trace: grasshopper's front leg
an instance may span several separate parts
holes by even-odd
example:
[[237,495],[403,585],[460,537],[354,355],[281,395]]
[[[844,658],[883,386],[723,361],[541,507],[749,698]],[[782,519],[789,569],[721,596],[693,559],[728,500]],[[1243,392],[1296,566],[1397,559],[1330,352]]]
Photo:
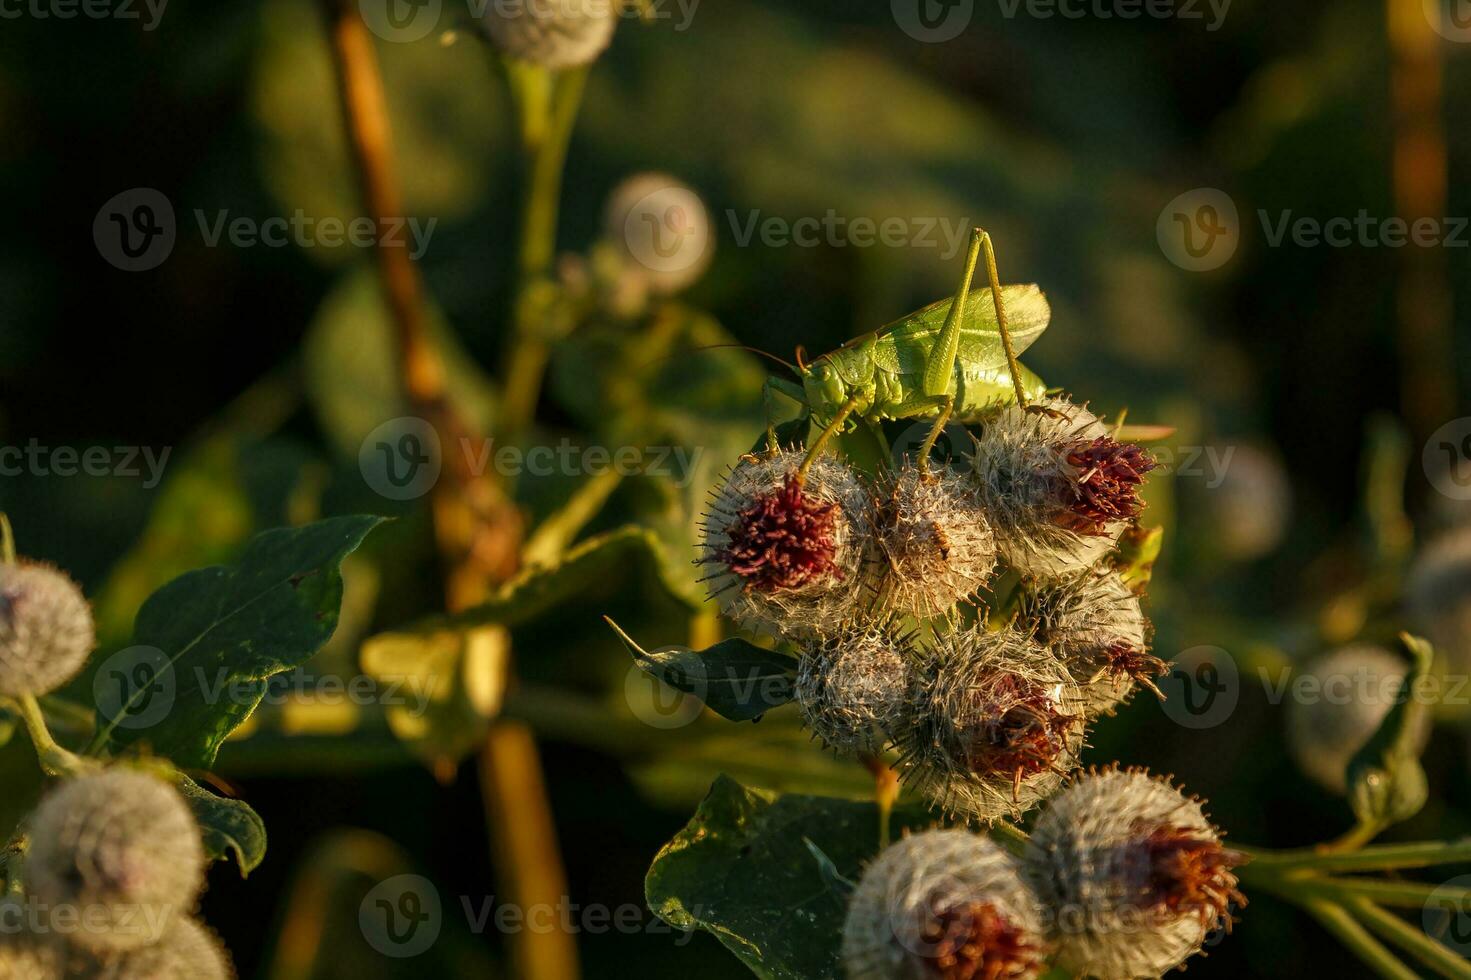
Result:
[[[927,397],[943,399],[935,423],[921,448],[919,459],[922,472],[929,472],[929,454],[953,411],[955,395],[954,388],[955,363],[958,355],[965,310],[975,270],[983,243],[989,259],[991,254],[989,235],[978,227],[973,231],[961,284],[949,311],[936,343],[927,356],[923,378],[923,394]],[[999,285],[994,285],[995,278],[993,270],[993,293],[996,297],[1000,313]],[[1006,336],[1003,318],[1002,323],[1003,337]]]
[[807,408],[806,391],[799,385],[775,376],[768,376],[762,386],[763,405],[767,424],[767,447],[769,452],[779,448],[775,428],[775,397],[778,393],[788,397]]

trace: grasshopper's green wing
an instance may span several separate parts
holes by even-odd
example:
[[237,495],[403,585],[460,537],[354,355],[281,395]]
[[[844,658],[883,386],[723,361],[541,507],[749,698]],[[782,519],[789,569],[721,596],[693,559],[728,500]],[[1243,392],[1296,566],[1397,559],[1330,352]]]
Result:
[[[1015,351],[1019,356],[1044,332],[1050,321],[1051,310],[1045,295],[1036,284],[1002,286],[1002,298]],[[939,335],[953,302],[953,297],[947,297],[881,327],[876,333],[880,336],[893,335],[895,339],[931,339]],[[970,291],[961,327],[964,337],[993,343],[1000,358],[1004,361],[995,309],[989,286]]]
[[[849,344],[857,344],[876,336],[882,340],[874,354],[883,367],[901,374],[922,377],[925,359],[939,336],[954,299],[946,298],[880,328],[875,335],[859,338]],[[1005,366],[1006,362],[990,287],[972,290],[967,300],[957,361],[967,370],[976,371]],[[1050,320],[1050,307],[1043,292],[1034,284],[1003,286],[1003,299],[1014,349],[1019,356],[1046,330]]]

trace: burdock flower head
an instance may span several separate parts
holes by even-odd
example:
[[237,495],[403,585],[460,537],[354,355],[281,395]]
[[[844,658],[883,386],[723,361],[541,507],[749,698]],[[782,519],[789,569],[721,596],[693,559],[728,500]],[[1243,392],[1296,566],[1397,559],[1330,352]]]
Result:
[[46,694],[70,680],[80,670],[96,643],[92,613],[80,589],[64,573],[43,564],[0,564],[0,695]]
[[236,975],[223,945],[213,932],[193,919],[181,917],[175,918],[158,943],[102,958],[96,975],[110,980],[229,980]]
[[972,600],[987,583],[996,565],[996,542],[974,484],[962,475],[946,472],[932,474],[906,466],[878,490],[873,517],[878,554],[880,609],[927,618],[950,611],[957,603]]
[[975,474],[994,527],[1001,556],[1020,574],[1044,580],[1065,577],[1092,567],[1113,548],[1124,528],[1136,519],[1143,506],[1138,494],[1146,474],[1157,465],[1153,457],[1137,445],[1119,442],[1097,416],[1063,398],[1049,398],[1028,411],[1011,405],[986,424],[977,444]]
[[112,769],[70,780],[46,796],[28,820],[32,845],[25,864],[27,883],[37,899],[52,907],[78,909],[90,926],[75,935],[74,942],[99,951],[130,949],[157,942],[170,922],[192,910],[203,884],[204,852],[199,828],[181,795],[162,780],[139,771]]
[[1065,663],[1081,690],[1085,710],[1089,717],[1111,713],[1133,693],[1137,682],[1162,697],[1152,678],[1166,671],[1165,663],[1149,653],[1150,625],[1142,610],[1139,598],[1127,587],[1116,572],[1088,573],[1057,583],[1046,583],[1026,597],[1022,614],[1039,642],[1047,646]]
[[907,679],[906,640],[883,628],[869,625],[846,628],[829,637],[811,642],[802,652],[794,691],[805,725],[826,745],[841,753],[880,752],[902,717]]
[[1020,875],[1016,860],[988,839],[963,830],[951,829],[917,833],[885,849],[867,868],[851,898],[843,932],[841,953],[848,980],[1027,980],[1043,973],[1046,948],[1037,900]]
[[699,563],[710,567],[703,580],[724,614],[744,628],[801,639],[846,623],[869,596],[863,575],[869,561],[868,492],[850,467],[832,456],[818,456],[804,475],[800,471],[804,453],[797,451],[778,450],[740,461],[714,496],[703,524]]
[[489,3],[481,17],[481,24],[496,46],[509,57],[555,69],[564,69],[591,63],[608,47],[617,23],[616,0],[521,0],[515,3]]
[[1055,917],[1050,933],[1057,950],[1055,965],[1072,975],[1122,979],[1161,976],[1200,950],[1206,935],[1218,925],[1230,926],[1232,903],[1245,904],[1232,869],[1244,861],[1244,856],[1223,846],[1219,831],[1209,822],[1198,800],[1185,797],[1169,783],[1138,770],[1107,769],[1079,777],[1047,805],[1036,823],[1026,855],[1026,870],[1039,897]]
[[[1302,674],[1314,682],[1303,687],[1304,695],[1293,699],[1287,709],[1287,740],[1289,751],[1298,765],[1313,781],[1340,795],[1347,792],[1347,770],[1355,754],[1373,737],[1401,694],[1401,684],[1406,674],[1406,661],[1387,650],[1375,646],[1355,645],[1338,649],[1309,663]],[[1426,712],[1416,733],[1421,749],[1430,735],[1430,717]]]
[[944,810],[968,819],[986,822],[1021,813],[1049,795],[1077,765],[1085,732],[1081,696],[1066,667],[1049,651],[1024,634],[1010,628],[995,632],[977,628],[941,636],[919,659],[912,671],[906,721],[896,736],[906,777]]

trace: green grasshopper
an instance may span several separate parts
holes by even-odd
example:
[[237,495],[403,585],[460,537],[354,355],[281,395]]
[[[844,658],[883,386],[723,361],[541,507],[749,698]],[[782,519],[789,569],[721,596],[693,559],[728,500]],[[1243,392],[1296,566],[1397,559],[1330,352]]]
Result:
[[[810,449],[799,479],[833,434],[842,430],[852,415],[875,428],[879,420],[934,417],[936,421],[918,456],[924,466],[935,440],[950,419],[974,423],[1013,401],[1024,407],[1045,393],[1045,383],[1017,361],[1017,355],[1031,345],[1049,325],[1051,307],[1036,284],[1001,287],[991,239],[984,230],[974,229],[959,290],[954,298],[941,300],[805,364],[799,348],[796,372],[800,383],[770,376],[763,391],[769,408],[773,392],[785,395],[805,406],[808,415],[826,427]],[[983,251],[991,287],[970,291],[976,265]],[[775,428],[768,425],[768,444],[776,445]]]

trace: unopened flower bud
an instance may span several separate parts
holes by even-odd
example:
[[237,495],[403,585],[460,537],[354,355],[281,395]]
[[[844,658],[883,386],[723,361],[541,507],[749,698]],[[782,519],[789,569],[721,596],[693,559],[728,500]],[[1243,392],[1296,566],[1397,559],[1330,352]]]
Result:
[[879,560],[880,590],[879,607],[885,611],[927,618],[947,612],[958,603],[970,601],[984,588],[996,566],[996,543],[975,487],[966,477],[950,472],[928,473],[905,467],[881,488],[876,501],[874,521]]
[[804,452],[778,450],[764,455],[741,459],[715,494],[703,523],[699,563],[710,567],[703,579],[723,613],[745,629],[801,639],[841,626],[870,598],[863,575],[870,563],[869,544],[868,492],[849,465],[831,456],[818,456],[804,478],[798,473]]
[[1169,783],[1138,770],[1107,769],[1080,776],[1046,805],[1035,825],[1026,854],[1026,869],[1038,896],[1054,917],[1050,936],[1057,950],[1054,964],[1069,974],[1111,980],[1162,976],[1200,950],[1207,934],[1220,923],[1229,928],[1232,903],[1245,904],[1232,869],[1244,861],[1243,855],[1225,848],[1197,799],[1185,797]]
[[481,17],[481,24],[496,46],[509,57],[555,69],[562,69],[590,64],[609,46],[617,21],[616,0],[523,0],[515,3],[491,2]]
[[1163,662],[1149,653],[1150,624],[1143,613],[1139,599],[1113,571],[1102,574],[1089,573],[1057,583],[1044,584],[1028,597],[1023,612],[1038,641],[1047,646],[1066,664],[1082,693],[1084,709],[1089,717],[1111,713],[1133,693],[1137,682],[1160,694],[1152,679],[1167,670]]
[[895,735],[906,777],[946,812],[983,822],[1021,813],[1048,796],[1077,765],[1085,731],[1080,694],[1066,668],[1053,654],[1017,630],[990,631],[980,628],[940,636],[912,668],[907,718]]
[[903,641],[885,629],[874,627],[853,627],[807,645],[800,658],[795,694],[805,726],[827,746],[842,754],[881,751],[901,717],[907,692],[907,661]]
[[75,676],[97,644],[91,610],[79,587],[60,571],[42,564],[0,564],[0,695],[38,695],[51,692]]
[[605,233],[624,257],[624,273],[638,280],[648,293],[665,296],[681,292],[697,282],[709,267],[714,253],[714,241],[709,214],[704,202],[694,191],[668,174],[642,173],[624,180],[611,195],[605,214]]
[[1146,474],[1156,465],[1154,458],[1135,444],[1120,443],[1094,414],[1062,398],[1049,398],[1029,411],[1010,405],[986,423],[977,444],[975,463],[977,479],[1004,561],[1023,576],[1041,579],[1065,578],[1096,566],[1113,548],[1124,529],[1136,519],[1143,506],[1138,493]]
[[1028,980],[1043,973],[1046,947],[1036,899],[1019,872],[1016,860],[988,839],[961,829],[920,832],[886,848],[867,868],[851,898],[843,932],[841,954],[848,980],[971,980],[977,978]]
[[[1347,791],[1347,769],[1355,754],[1371,739],[1400,697],[1407,666],[1402,658],[1379,647],[1356,645],[1342,648],[1310,662],[1292,688],[1295,694],[1287,709],[1287,747],[1300,768],[1316,782],[1340,796]],[[1429,738],[1429,714],[1422,714],[1416,737],[1421,748]]]
[[117,768],[69,780],[45,797],[28,821],[32,845],[26,861],[26,882],[37,899],[53,907],[73,906],[94,925],[74,936],[77,944],[100,950],[132,948],[156,942],[173,919],[187,915],[193,908],[203,884],[204,855],[200,831],[187,804],[176,790],[161,780],[141,772]]

